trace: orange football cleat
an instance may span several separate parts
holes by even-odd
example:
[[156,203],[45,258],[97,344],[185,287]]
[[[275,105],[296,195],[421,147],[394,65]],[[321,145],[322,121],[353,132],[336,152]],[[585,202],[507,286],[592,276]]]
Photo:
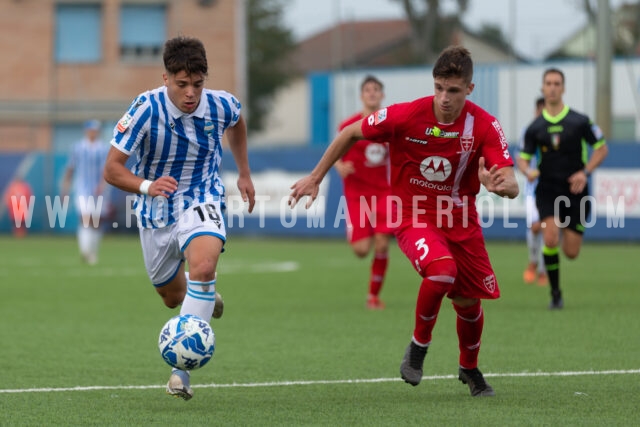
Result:
[[537,273],[536,274],[537,265],[530,262],[527,268],[524,272],[523,275],[523,279],[525,283],[529,284],[534,283],[536,279]]
[[367,308],[373,310],[381,310],[385,308],[385,304],[381,301],[377,295],[369,295],[367,299]]
[[548,278],[546,272],[539,272],[537,276],[537,285],[540,286],[544,286],[548,285]]

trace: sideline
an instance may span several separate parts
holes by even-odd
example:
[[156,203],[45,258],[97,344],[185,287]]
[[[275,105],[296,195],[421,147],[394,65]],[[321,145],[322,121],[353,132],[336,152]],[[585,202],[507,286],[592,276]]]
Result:
[[[403,381],[399,378],[375,378],[373,379],[321,380],[297,381],[286,381],[255,383],[207,384],[197,384],[193,386],[194,389],[215,388],[238,388],[261,387],[272,387],[314,385],[356,384],[371,383],[382,383]],[[16,389],[0,389],[0,394],[31,393],[68,392],[79,391],[114,390],[131,390],[164,389],[167,385],[148,385],[134,386],[119,385],[121,386],[81,386],[62,388],[38,388]],[[545,377],[568,376],[611,375],[617,375],[640,374],[640,369],[632,369],[630,370],[579,371],[555,372],[531,372],[509,373],[487,373],[483,374],[485,378],[490,377],[496,378],[513,377]],[[424,376],[423,380],[457,379],[457,375],[436,375],[434,376]]]

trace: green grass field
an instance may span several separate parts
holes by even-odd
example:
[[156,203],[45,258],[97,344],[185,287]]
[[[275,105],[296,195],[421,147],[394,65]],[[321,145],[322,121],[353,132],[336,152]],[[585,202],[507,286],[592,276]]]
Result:
[[219,266],[218,289],[225,298],[225,316],[212,324],[216,334],[216,353],[208,366],[191,374],[195,396],[189,403],[165,395],[164,388],[170,371],[157,352],[157,336],[164,322],[179,311],[166,309],[147,280],[137,238],[108,236],[103,243],[99,266],[81,265],[74,238],[32,237],[17,242],[5,236],[0,238],[0,366],[0,425],[188,425],[334,425],[447,425],[511,425],[592,426],[638,425],[640,416],[640,332],[639,245],[586,243],[578,261],[561,260],[565,310],[548,311],[548,289],[522,283],[521,275],[527,259],[525,243],[488,243],[489,250],[502,292],[502,299],[485,302],[485,330],[479,365],[498,395],[494,398],[473,398],[456,377],[458,353],[454,311],[444,302],[425,365],[425,379],[417,388],[400,381],[398,368],[412,331],[414,304],[420,278],[397,248],[393,248],[383,298],[388,308],[375,312],[364,309],[369,261],[357,260],[344,241],[252,239],[231,236]]

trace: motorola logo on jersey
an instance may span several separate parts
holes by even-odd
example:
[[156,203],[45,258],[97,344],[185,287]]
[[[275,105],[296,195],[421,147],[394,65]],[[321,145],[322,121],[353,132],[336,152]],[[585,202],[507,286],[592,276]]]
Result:
[[381,165],[384,161],[386,157],[387,151],[386,147],[382,144],[374,143],[370,143],[365,150],[365,156],[367,161],[367,165],[374,166]]
[[450,175],[452,170],[452,166],[448,159],[438,156],[430,156],[423,160],[420,166],[420,172],[428,181],[435,182],[444,182]]

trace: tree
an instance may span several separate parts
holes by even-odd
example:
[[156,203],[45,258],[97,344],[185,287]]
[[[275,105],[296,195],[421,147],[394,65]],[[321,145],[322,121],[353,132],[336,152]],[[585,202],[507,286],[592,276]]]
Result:
[[415,63],[431,63],[443,48],[450,44],[454,34],[461,26],[461,16],[467,11],[469,0],[455,0],[457,8],[457,13],[446,14],[440,9],[444,1],[436,0],[391,0],[401,3],[412,29],[412,47]]
[[294,74],[286,61],[295,46],[291,31],[282,25],[283,0],[248,0],[247,4],[248,62],[248,128],[250,132],[262,129],[264,125],[264,120],[271,104],[271,99],[277,89],[285,85]]
[[481,27],[475,34],[482,39],[505,51],[511,52],[512,48],[510,44],[505,37],[500,26],[493,24],[488,24],[484,23]]

